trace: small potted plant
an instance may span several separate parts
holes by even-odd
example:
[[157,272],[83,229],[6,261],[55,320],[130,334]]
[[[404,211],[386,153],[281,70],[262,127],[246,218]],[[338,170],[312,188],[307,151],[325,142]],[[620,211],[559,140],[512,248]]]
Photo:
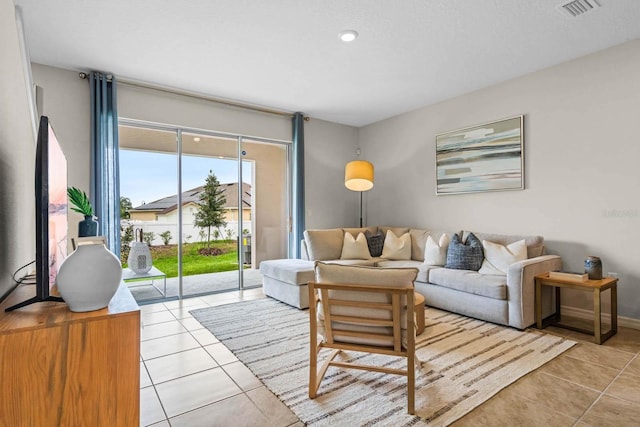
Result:
[[78,237],[98,236],[98,223],[93,214],[94,214],[93,208],[89,199],[85,192],[75,187],[68,187],[67,193],[70,204],[72,205],[71,210],[84,215],[84,220],[78,223]]

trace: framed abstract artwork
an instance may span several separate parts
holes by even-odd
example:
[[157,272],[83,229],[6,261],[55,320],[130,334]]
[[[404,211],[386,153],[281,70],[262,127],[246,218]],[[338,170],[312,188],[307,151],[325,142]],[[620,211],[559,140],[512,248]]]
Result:
[[441,195],[492,191],[515,190],[524,189],[523,151],[523,115],[447,132],[436,135],[436,194]]

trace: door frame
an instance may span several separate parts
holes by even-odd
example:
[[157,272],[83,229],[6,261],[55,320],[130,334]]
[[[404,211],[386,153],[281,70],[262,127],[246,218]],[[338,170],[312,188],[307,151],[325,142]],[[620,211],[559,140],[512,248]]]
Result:
[[[285,162],[286,168],[285,174],[286,208],[288,225],[286,229],[287,236],[286,241],[286,253],[290,253],[292,229],[291,230],[292,200],[292,140],[286,140],[262,137],[244,134],[209,130],[185,126],[174,125],[142,120],[118,117],[118,126],[124,126],[175,133],[176,137],[177,175],[178,233],[178,299],[183,299],[182,250],[182,190],[182,133],[197,134],[209,137],[235,139],[237,148],[238,182],[242,183],[242,159],[243,153],[242,144],[244,140],[256,142],[275,144],[285,147],[286,158]],[[238,253],[238,290],[244,289],[243,276],[244,254],[242,250],[242,185],[238,185],[238,211],[239,215],[237,235]]]

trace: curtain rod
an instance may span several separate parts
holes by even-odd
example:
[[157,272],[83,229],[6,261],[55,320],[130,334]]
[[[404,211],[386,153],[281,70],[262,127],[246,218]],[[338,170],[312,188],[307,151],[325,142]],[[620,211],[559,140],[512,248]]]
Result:
[[[240,102],[227,99],[210,96],[194,92],[152,84],[124,78],[118,78],[117,83],[125,85],[164,92],[208,101],[239,108],[270,114],[288,117],[293,117],[294,114],[291,112],[264,107]],[[80,71],[79,76],[82,80],[88,78],[88,74]],[[304,116],[305,121],[309,120],[309,116]]]

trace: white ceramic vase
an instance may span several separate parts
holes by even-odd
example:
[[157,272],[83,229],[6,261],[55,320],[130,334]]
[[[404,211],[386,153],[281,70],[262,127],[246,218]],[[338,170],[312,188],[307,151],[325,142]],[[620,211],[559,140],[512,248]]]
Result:
[[56,280],[58,290],[72,312],[83,312],[101,309],[107,306],[120,285],[122,274],[122,268],[119,259],[102,244],[83,244],[78,246],[76,250],[65,259],[60,267]]
[[145,242],[132,242],[130,251],[127,262],[129,268],[137,274],[144,274],[150,271],[152,267],[152,259],[150,250],[148,246]]

